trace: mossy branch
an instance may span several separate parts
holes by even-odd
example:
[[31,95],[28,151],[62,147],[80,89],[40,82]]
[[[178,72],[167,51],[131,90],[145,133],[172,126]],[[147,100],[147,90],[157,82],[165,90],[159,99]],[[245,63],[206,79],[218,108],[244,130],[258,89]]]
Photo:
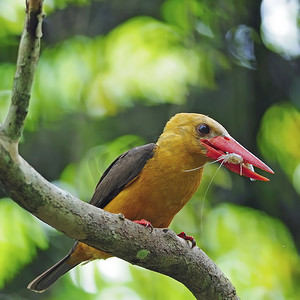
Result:
[[19,47],[17,66],[13,83],[12,95],[11,100],[10,108],[3,126],[3,130],[9,139],[14,142],[18,142],[22,134],[28,110],[33,78],[38,62],[40,50],[40,40],[42,36],[42,32],[41,28],[44,15],[42,8],[43,0],[26,0],[26,18],[22,35]]

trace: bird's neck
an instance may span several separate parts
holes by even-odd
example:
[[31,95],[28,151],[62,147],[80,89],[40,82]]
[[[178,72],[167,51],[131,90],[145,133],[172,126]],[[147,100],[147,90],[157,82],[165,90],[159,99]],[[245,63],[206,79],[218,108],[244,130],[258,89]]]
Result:
[[191,153],[185,143],[181,136],[174,133],[165,133],[160,136],[157,142],[158,148],[158,152],[160,163],[163,165],[168,164],[168,167],[173,169],[174,171],[177,170],[184,173],[194,173],[192,172],[186,172],[192,170],[198,167],[201,173],[203,169],[205,162],[206,164],[207,159],[201,155],[197,153]]
[[188,149],[180,139],[173,136],[169,138],[165,137],[159,139],[157,143],[158,148],[154,156],[153,164],[155,165],[155,172],[161,176],[159,189],[164,201],[161,205],[169,206],[171,211],[173,211],[174,215],[183,207],[197,190],[201,180],[203,168],[191,171],[190,170],[203,166],[205,162],[201,156],[194,154],[188,152]]

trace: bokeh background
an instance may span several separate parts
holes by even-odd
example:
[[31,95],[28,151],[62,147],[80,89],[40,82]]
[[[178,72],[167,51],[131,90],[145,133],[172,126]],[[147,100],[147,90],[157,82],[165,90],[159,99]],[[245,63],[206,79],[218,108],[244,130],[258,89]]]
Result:
[[[177,112],[197,112],[209,115],[227,128],[231,135],[275,170],[270,182],[252,182],[215,165],[207,166],[201,186],[195,196],[177,216],[170,227],[176,232],[185,231],[196,238],[198,244],[218,265],[234,284],[241,299],[300,299],[300,265],[299,258],[300,236],[300,91],[299,0],[226,0],[176,0],[128,1],[45,0],[46,17],[44,21],[41,55],[34,83],[30,108],[20,152],[44,177],[88,202],[100,175],[115,157],[131,147],[156,141],[166,121]],[[78,267],[44,294],[34,294],[26,289],[27,283],[66,254],[73,241],[33,217],[8,199],[2,190],[0,197],[0,299],[72,299],[103,300],[193,299],[191,293],[181,284],[165,276],[133,266],[115,258]],[[0,121],[4,120],[9,103],[19,40],[23,25],[25,0],[0,0]]]

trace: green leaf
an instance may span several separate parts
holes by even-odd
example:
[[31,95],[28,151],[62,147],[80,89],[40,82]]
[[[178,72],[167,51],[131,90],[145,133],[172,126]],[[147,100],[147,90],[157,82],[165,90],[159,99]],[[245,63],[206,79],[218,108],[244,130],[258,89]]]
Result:
[[49,245],[40,221],[21,208],[9,199],[5,198],[0,200],[0,264],[1,268],[0,277],[0,288],[4,287],[5,283],[9,280],[25,265],[30,262],[36,254],[37,248],[44,249]]
[[11,35],[16,34],[20,34],[24,22],[25,12],[25,1],[11,0],[7,0],[5,1],[1,0],[0,5],[0,38]]
[[183,104],[186,100],[186,96],[191,85],[214,87],[215,64],[223,64],[223,60],[218,51],[209,50],[206,48],[188,47],[182,42],[183,37],[177,29],[169,25],[149,17],[136,17],[125,22],[114,29],[105,37],[100,36],[93,38],[78,36],[64,41],[52,47],[44,49],[41,55],[33,87],[31,106],[28,123],[37,123],[39,119],[54,121],[62,117],[67,113],[78,112],[87,114],[96,117],[115,114],[120,110],[131,107],[137,102],[153,105],[164,103]]
[[290,103],[282,103],[271,106],[264,115],[261,124],[258,139],[258,144],[264,156],[271,160],[277,161],[278,163],[293,183],[296,190],[300,193],[299,168],[300,170],[300,124],[300,112]]
[[163,300],[167,299],[178,300],[183,300],[181,299],[190,300],[195,299],[191,292],[182,284],[174,279],[164,275],[151,271],[142,269],[142,268],[134,266],[130,266],[132,278],[133,278],[129,285],[133,290],[137,292],[141,299],[154,300]]
[[278,220],[254,209],[227,204],[222,204],[211,210],[206,217],[206,222],[204,225],[203,244],[208,254],[229,278],[234,284],[241,299],[296,299],[297,283],[297,278],[300,274],[299,269],[300,263],[296,248],[289,232],[285,225]]

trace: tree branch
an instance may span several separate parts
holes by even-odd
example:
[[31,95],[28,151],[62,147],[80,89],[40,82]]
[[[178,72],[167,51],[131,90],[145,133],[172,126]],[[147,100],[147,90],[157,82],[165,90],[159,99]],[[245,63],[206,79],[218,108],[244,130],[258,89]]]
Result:
[[126,219],[121,215],[115,215],[83,202],[53,185],[47,181],[31,167],[19,156],[12,156],[2,143],[0,147],[0,181],[13,200],[30,212],[48,224],[61,231],[70,237],[83,242],[103,251],[110,253],[131,263],[173,277],[188,287],[197,299],[238,299],[234,287],[215,264],[197,247],[191,249],[190,245],[178,237],[169,229],[155,229],[152,233],[147,229]]
[[40,40],[42,36],[42,32],[41,28],[44,15],[42,8],[43,0],[26,0],[26,18],[19,48],[16,73],[14,78],[13,85],[11,103],[4,125],[3,129],[7,137],[16,142],[20,139],[23,129],[28,110],[29,103],[32,84],[35,71],[38,62],[40,49]]
[[4,124],[0,129],[0,182],[4,188],[14,201],[46,223],[63,232],[70,237],[121,258],[133,264],[170,276],[184,284],[194,294],[197,299],[239,299],[233,286],[216,265],[197,247],[191,249],[187,243],[178,237],[169,229],[155,229],[152,233],[147,229],[128,220],[121,215],[115,215],[83,202],[50,183],[29,165],[18,153],[17,146],[23,130],[28,108],[32,82],[39,55],[39,46],[41,34],[42,10],[42,1],[36,0],[27,0],[27,16],[22,37],[20,44],[16,75],[14,79],[12,97],[10,109]]

